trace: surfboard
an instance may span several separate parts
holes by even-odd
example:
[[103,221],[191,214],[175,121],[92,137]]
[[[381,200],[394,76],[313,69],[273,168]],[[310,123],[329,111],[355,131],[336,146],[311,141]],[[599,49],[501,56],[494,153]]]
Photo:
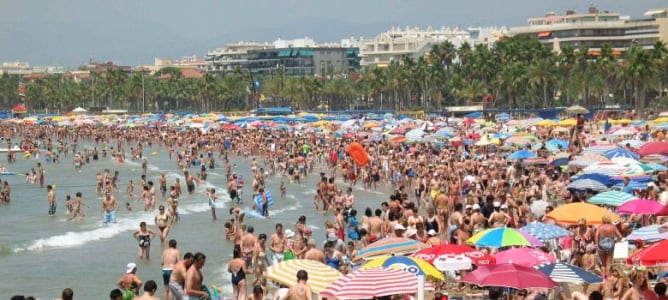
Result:
[[[262,196],[258,194],[259,195],[256,195],[254,200],[255,204],[256,211],[260,213],[261,214],[263,213],[262,208]],[[272,195],[270,191],[266,189],[265,193],[267,197],[268,203],[268,207],[270,207],[274,204],[274,200]]]

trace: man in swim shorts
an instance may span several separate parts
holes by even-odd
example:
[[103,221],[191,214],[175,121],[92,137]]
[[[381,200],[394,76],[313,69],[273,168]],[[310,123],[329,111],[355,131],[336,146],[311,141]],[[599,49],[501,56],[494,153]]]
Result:
[[194,257],[192,253],[188,252],[184,255],[183,260],[178,261],[175,265],[173,265],[171,274],[169,280],[169,289],[174,299],[179,300],[184,300],[184,288],[187,269],[192,265]]
[[111,194],[112,193],[108,192],[105,195],[104,199],[102,201],[102,211],[104,215],[103,219],[103,223],[105,224],[112,223],[116,223],[116,215],[115,213],[118,209],[118,205],[115,199]]
[[177,248],[177,244],[176,240],[172,239],[168,241],[168,247],[163,251],[161,259],[163,283],[165,287],[165,299],[171,299],[170,292],[169,283],[174,266],[179,262],[180,252]]
[[51,185],[47,185],[47,199],[49,204],[49,208],[48,213],[50,216],[54,216],[56,211],[56,203],[55,198],[56,196],[52,186]]

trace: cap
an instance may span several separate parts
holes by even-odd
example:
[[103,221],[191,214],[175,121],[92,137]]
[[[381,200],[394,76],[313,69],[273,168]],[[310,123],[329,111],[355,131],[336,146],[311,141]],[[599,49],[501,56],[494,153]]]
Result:
[[430,229],[428,232],[428,235],[431,236],[435,236],[437,233],[434,229]]
[[472,208],[474,209],[472,210],[479,210],[480,209],[480,205],[478,204],[473,204]]
[[372,233],[369,237],[369,242],[373,242],[377,240],[377,235],[373,234]]
[[291,238],[295,236],[295,233],[290,229],[286,229],[284,233],[287,238]]
[[311,235],[313,233],[312,229],[308,228],[307,227],[304,231],[304,234],[309,235]]
[[394,226],[394,230],[406,230],[406,229],[402,224],[398,223]]
[[467,209],[472,209],[472,205],[468,204],[464,207]]
[[137,267],[137,265],[135,263],[131,262],[126,265],[126,274],[128,274],[134,271]]
[[649,187],[656,187],[656,184],[654,182],[650,182],[646,185]]
[[417,234],[417,230],[413,228],[409,228],[409,230],[408,228],[405,234],[405,237],[409,237],[413,236]]
[[508,206],[505,204],[503,204],[503,206],[502,204],[500,208],[503,209],[508,209]]
[[331,241],[334,242],[338,240],[338,238],[336,234],[337,233],[330,232],[327,237],[327,241]]
[[439,173],[438,172],[434,172],[433,176],[439,176]]
[[494,207],[500,207],[501,204],[500,201],[494,201],[493,204]]

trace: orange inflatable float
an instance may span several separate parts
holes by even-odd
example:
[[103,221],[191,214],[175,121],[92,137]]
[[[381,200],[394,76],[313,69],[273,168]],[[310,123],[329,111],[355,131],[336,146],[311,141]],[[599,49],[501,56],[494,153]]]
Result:
[[356,142],[351,142],[348,147],[348,151],[349,155],[353,158],[357,165],[361,167],[367,165],[370,161],[369,156],[368,154],[360,143]]

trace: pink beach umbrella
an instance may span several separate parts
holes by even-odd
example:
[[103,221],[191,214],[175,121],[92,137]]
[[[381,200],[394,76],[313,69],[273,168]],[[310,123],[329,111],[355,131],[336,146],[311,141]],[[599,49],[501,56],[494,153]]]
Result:
[[654,200],[648,199],[637,199],[626,202],[618,207],[618,213],[627,214],[634,214],[651,215],[659,213],[663,209],[663,205],[658,202]]
[[463,282],[475,284],[482,286],[488,286],[507,287],[519,289],[542,288],[553,288],[558,285],[545,274],[534,268],[515,264],[495,264],[497,265],[482,266],[462,277],[460,281]]
[[513,263],[519,265],[532,267],[534,266],[552,263],[556,262],[556,258],[548,253],[537,249],[525,248],[512,248],[497,253],[495,256],[497,263],[501,264],[508,263]]

